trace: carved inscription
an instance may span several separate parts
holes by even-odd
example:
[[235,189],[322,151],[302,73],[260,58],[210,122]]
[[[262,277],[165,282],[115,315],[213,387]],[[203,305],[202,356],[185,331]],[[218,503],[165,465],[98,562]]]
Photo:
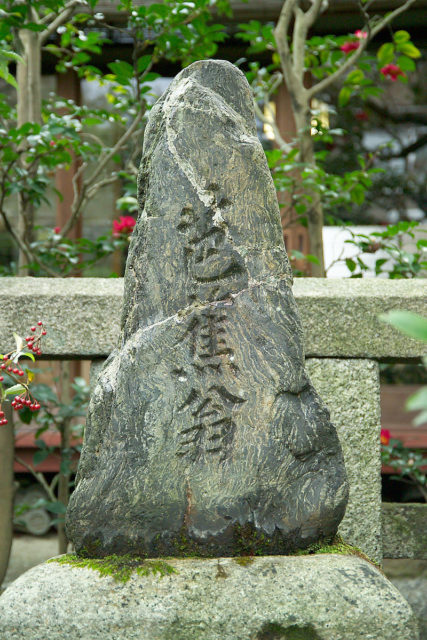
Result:
[[[200,384],[191,388],[185,401],[179,409],[179,414],[186,414],[185,420],[186,426],[180,430],[177,455],[196,459],[204,453],[217,454],[224,460],[228,444],[233,440],[235,428],[233,412],[246,400],[232,393],[224,384],[225,366],[234,373],[238,372],[238,366],[234,361],[234,350],[227,345],[225,324],[228,319],[224,308],[210,307],[193,314],[182,339],[187,342],[191,357],[191,365]],[[191,206],[183,208],[177,230],[184,236],[183,248],[189,283],[189,301],[196,300],[213,302],[226,298],[233,291],[237,291],[247,286],[247,275],[243,259],[233,246],[228,236],[228,229],[221,213],[230,203],[224,199],[211,208],[206,208],[197,214]],[[174,371],[180,381],[186,381],[187,375],[183,369]],[[210,185],[213,195],[220,188],[216,185]]]
[[[227,345],[225,325],[227,318],[224,308],[209,308],[193,315],[185,331],[183,340],[187,342],[191,357],[192,367],[199,373],[200,387],[192,387],[187,398],[179,409],[179,413],[189,412],[191,424],[187,426],[180,431],[177,455],[196,459],[203,453],[218,453],[223,460],[228,445],[233,439],[235,427],[233,411],[246,400],[229,391],[223,383],[224,368],[228,367],[234,372],[238,372],[238,367],[234,362],[234,350]],[[187,378],[185,371],[182,369],[174,371],[181,381]],[[206,388],[203,384],[207,376],[206,383],[211,385]],[[216,384],[209,384],[215,380]]]
[[[184,253],[187,271],[190,278],[190,299],[205,299],[209,301],[219,300],[227,296],[231,290],[237,290],[246,286],[246,270],[241,256],[232,246],[227,236],[227,226],[220,214],[220,209],[206,208],[199,216],[190,205],[182,210],[179,223],[177,228],[185,236]],[[227,206],[227,202],[221,201],[218,206]]]
[[235,428],[235,424],[232,418],[232,411],[235,406],[244,402],[245,400],[228,392],[226,388],[213,385],[203,394],[193,388],[184,403],[180,408],[180,412],[190,410],[192,417],[192,425],[181,430],[177,456],[190,456],[193,460],[199,457],[201,453],[220,453],[221,457],[225,456],[227,444],[232,441]]

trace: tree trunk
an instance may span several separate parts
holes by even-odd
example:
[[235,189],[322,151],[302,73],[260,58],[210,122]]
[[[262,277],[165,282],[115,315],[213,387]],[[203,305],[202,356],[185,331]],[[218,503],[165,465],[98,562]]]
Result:
[[[17,123],[19,127],[28,122],[41,124],[41,50],[39,34],[28,30],[20,30],[19,35],[22,50],[20,52],[24,62],[17,62],[17,82],[18,86],[17,97]],[[18,201],[18,233],[27,245],[34,240],[34,206],[19,192]],[[19,276],[29,275],[29,270],[25,266],[28,261],[24,252],[19,250],[18,262]],[[35,165],[32,170],[35,175],[37,170]],[[23,168],[26,168],[23,161]]]
[[13,461],[14,463],[14,437],[13,418],[10,403],[5,403],[4,408],[8,421],[7,425],[0,426],[0,585],[2,584],[7,570],[12,542],[13,534],[13,512],[14,490]]
[[[318,258],[319,264],[311,263],[311,273],[313,277],[325,277],[324,255],[323,248],[323,228],[324,220],[322,204],[319,193],[316,191],[305,190],[312,200],[308,204],[307,213],[308,231],[310,247],[310,253]],[[309,107],[293,109],[299,138],[299,156],[300,162],[314,166],[315,162],[313,140],[311,134],[311,115]]]

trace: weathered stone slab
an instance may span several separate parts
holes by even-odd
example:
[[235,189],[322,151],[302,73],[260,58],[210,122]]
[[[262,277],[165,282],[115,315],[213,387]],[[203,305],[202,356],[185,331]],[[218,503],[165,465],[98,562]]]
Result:
[[5,640],[131,640],[417,640],[418,636],[414,615],[401,594],[374,566],[355,556],[330,555],[299,557],[257,557],[244,567],[231,558],[205,559],[169,559],[168,563],[178,572],[170,575],[133,575],[127,583],[119,583],[92,570],[53,563],[38,565],[16,580],[0,598],[0,637]]
[[338,531],[347,542],[362,549],[367,555],[378,562],[382,562],[381,525],[381,473],[380,450],[380,391],[378,363],[368,360],[308,359],[306,364],[312,383],[330,411],[332,420],[337,430],[343,451],[349,485],[349,499],[345,515]]
[[[387,280],[378,278],[352,279],[334,279],[298,278],[294,281],[293,292],[300,314],[304,333],[306,355],[314,357],[337,357],[417,359],[425,352],[425,345],[406,336],[390,326],[377,320],[380,314],[392,309],[405,309],[427,316],[427,279],[399,280]],[[123,295],[123,278],[23,278],[0,278],[0,352],[7,352],[13,342],[13,330],[25,333],[37,317],[44,319],[49,331],[43,344],[46,357],[96,358],[107,357],[118,344]]]
[[79,552],[94,556],[131,553],[137,555],[237,555],[243,548],[252,553],[282,554],[334,535],[344,513],[348,492],[340,443],[328,413],[305,373],[302,331],[291,289],[291,273],[283,241],[276,195],[263,150],[256,135],[251,93],[243,73],[227,62],[202,60],[182,71],[150,112],[139,179],[140,214],[130,246],[126,270],[121,345],[109,358],[93,392],[76,486],[67,513],[67,534]]

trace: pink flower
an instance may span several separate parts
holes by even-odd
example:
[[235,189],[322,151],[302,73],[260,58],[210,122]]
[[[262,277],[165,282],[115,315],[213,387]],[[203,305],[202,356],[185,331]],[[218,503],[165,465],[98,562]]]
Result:
[[385,429],[381,429],[381,433],[380,440],[382,445],[387,445],[389,444],[391,435],[389,430]]
[[389,78],[393,82],[397,80],[398,75],[405,76],[405,74],[398,65],[391,63],[389,63],[380,69],[380,73],[382,73],[385,78]]
[[136,219],[131,216],[120,216],[120,221],[114,220],[113,223],[113,236],[117,237],[123,234],[131,234],[136,223]]
[[342,45],[340,46],[340,50],[347,54],[359,48],[359,42],[355,41],[347,41]]
[[54,230],[53,228],[55,234],[59,234],[61,230],[62,229],[58,226],[56,226],[55,228],[54,226]]
[[360,30],[356,30],[354,34],[358,39],[365,39],[368,37],[368,33],[365,31]]

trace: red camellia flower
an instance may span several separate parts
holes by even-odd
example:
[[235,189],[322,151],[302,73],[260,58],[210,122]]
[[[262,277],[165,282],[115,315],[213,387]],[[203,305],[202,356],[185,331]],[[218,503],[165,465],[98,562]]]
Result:
[[382,429],[381,432],[380,440],[382,445],[387,445],[389,444],[391,435],[389,430],[385,429]]
[[347,41],[342,45],[340,46],[340,50],[347,54],[359,48],[359,42],[355,41]]
[[394,82],[395,81],[396,81],[398,76],[405,76],[405,74],[399,66],[395,64],[391,63],[390,63],[381,68],[380,71],[384,77],[388,78]]
[[113,236],[117,237],[123,234],[131,234],[136,223],[136,219],[131,216],[120,216],[120,221],[114,220],[113,223]]
[[368,121],[369,119],[368,113],[364,110],[361,109],[355,112],[355,119],[359,121]]
[[54,232],[55,234],[59,234],[61,230],[62,229],[58,226],[54,227]]

